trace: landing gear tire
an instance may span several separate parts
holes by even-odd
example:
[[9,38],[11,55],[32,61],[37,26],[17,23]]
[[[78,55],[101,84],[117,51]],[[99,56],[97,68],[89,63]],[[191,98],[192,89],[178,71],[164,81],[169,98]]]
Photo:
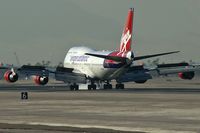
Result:
[[79,86],[77,85],[75,85],[75,89],[76,91],[79,90]]
[[88,85],[88,90],[96,90],[96,85]]
[[104,84],[103,88],[106,89],[112,89],[112,84]]
[[79,90],[79,85],[73,84],[75,85],[70,85],[70,89],[71,91],[78,90]]
[[74,89],[73,85],[70,85],[70,90],[73,91]]
[[116,84],[116,89],[124,89],[124,84]]

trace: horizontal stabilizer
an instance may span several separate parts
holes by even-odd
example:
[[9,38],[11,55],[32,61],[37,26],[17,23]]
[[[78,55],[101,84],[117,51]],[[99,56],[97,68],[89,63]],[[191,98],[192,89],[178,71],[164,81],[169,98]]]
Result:
[[89,55],[92,56],[106,59],[115,61],[120,62],[125,62],[127,58],[125,57],[113,56],[101,55],[97,54],[85,53],[85,55]]
[[163,53],[158,54],[148,55],[135,57],[134,60],[140,60],[154,57],[166,55],[172,54],[180,52],[181,51],[175,51],[171,52]]
[[[124,62],[129,58],[124,57],[114,56],[102,55],[89,53],[85,53],[85,55],[89,55],[92,56],[106,59],[115,61],[120,62]],[[134,58],[134,62],[136,60],[140,60],[154,57],[161,56],[165,55],[172,54],[180,52],[181,51],[174,51],[172,52],[162,53],[158,54],[148,55],[136,57]]]

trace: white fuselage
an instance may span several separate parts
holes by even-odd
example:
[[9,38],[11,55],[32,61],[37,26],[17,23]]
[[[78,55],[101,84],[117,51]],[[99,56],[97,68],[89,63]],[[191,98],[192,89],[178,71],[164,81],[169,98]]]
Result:
[[71,68],[75,69],[74,70],[73,72],[79,73],[83,73],[84,74],[88,77],[92,78],[96,78],[100,80],[110,80],[116,78],[122,74],[126,71],[126,69],[122,67],[123,68],[105,68],[103,64],[105,59],[88,55],[85,55],[85,53],[91,53],[96,54],[107,55],[114,51],[97,51],[87,47],[72,47],[74,48],[70,48],[65,58],[64,63],[64,67]]

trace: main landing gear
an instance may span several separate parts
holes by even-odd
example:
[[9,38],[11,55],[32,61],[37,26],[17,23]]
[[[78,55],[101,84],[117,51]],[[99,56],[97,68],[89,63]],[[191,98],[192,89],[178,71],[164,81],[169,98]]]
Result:
[[94,81],[91,81],[91,84],[88,85],[88,90],[96,90],[97,87],[94,83]]
[[[97,89],[97,85],[93,82],[95,81],[91,81],[91,82],[92,83],[87,86],[88,90],[96,90]],[[106,90],[113,89],[112,84],[109,83],[109,81],[107,81],[106,84],[103,84],[103,89]],[[79,84],[78,86],[75,82],[74,84],[70,85],[70,90],[74,91],[75,89],[75,91],[79,90]],[[120,83],[117,83],[115,87],[117,89],[124,89],[124,84]]]
[[124,89],[124,84],[120,83],[117,83],[116,85],[116,89]]
[[[104,84],[103,86],[103,89],[112,89],[112,84],[106,83],[108,84]],[[115,85],[117,86],[114,88],[119,89],[124,89],[124,84],[119,83]]]
[[73,90],[71,91],[75,90],[79,90],[79,84],[78,86],[75,82],[74,84],[70,85],[70,90]]
[[103,89],[105,90],[108,89],[112,89],[112,84],[107,83],[103,85]]
[[92,85],[88,85],[88,90],[96,90],[97,86],[94,84],[90,84]]

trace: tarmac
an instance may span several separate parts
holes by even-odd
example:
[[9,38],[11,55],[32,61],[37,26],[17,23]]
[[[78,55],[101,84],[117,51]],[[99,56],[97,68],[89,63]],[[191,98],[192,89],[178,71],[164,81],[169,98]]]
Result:
[[[161,78],[159,79],[151,80],[144,84],[140,85],[133,83],[126,84],[127,89],[123,90],[107,90],[85,91],[69,91],[68,87],[60,83],[51,83],[47,86],[37,86],[29,82],[19,82],[15,84],[9,84],[2,81],[0,83],[0,133],[36,133],[81,133],[113,133],[117,132],[150,133],[195,133],[200,132],[200,80],[196,79],[189,81],[180,80],[175,78]],[[27,91],[29,98],[26,100],[21,100],[21,91]]]

